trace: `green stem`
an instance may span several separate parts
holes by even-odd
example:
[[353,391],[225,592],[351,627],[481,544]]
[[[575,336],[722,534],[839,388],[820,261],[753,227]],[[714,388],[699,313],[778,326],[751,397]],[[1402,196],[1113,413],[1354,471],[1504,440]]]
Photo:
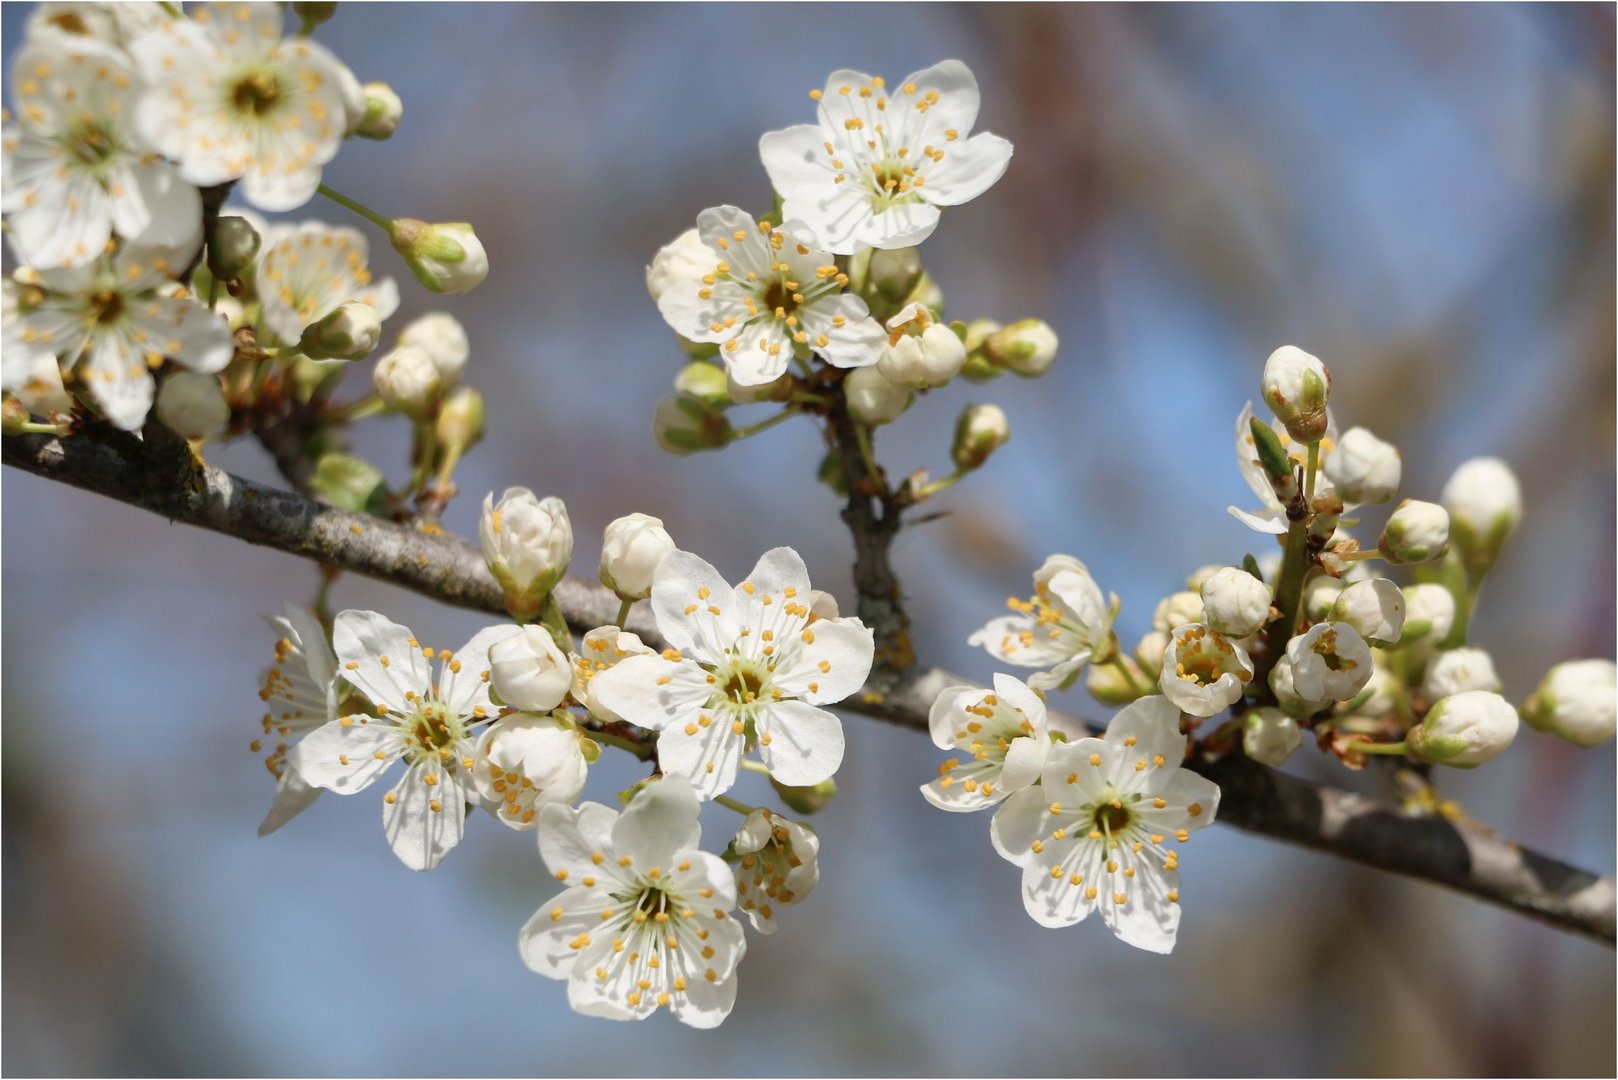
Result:
[[11,433],[22,434],[26,433],[39,434],[45,434],[56,436],[63,434],[62,430],[53,424],[40,423],[29,420],[14,427]]
[[642,744],[633,740],[605,732],[590,729],[587,734],[591,740],[618,748],[632,754],[643,761],[649,757],[649,748]]
[[1305,494],[1306,500],[1312,502],[1315,493],[1317,472],[1319,465],[1319,440],[1308,443],[1308,458],[1306,475]]
[[1408,754],[1407,742],[1401,741],[1396,743],[1367,743],[1357,742],[1350,744],[1349,749],[1355,752],[1378,755],[1403,756]]
[[373,394],[344,405],[332,407],[323,413],[323,419],[332,423],[344,424],[387,411],[387,405],[378,395]]
[[966,475],[965,471],[958,470],[950,475],[930,482],[915,490],[912,496],[918,501],[928,498],[951,487]]
[[826,397],[803,392],[797,392],[790,399],[790,403],[795,405],[828,406],[832,400]]
[[210,311],[215,310],[217,302],[219,283],[218,277],[210,272],[207,302],[207,306]]
[[360,203],[338,192],[323,183],[317,189],[320,194],[369,220],[391,236],[393,231],[394,222]]
[[769,772],[768,767],[761,762],[748,758],[743,758],[739,764],[742,769],[768,776]]
[[740,440],[760,433],[773,427],[796,414],[795,410],[788,408],[777,414],[752,425],[737,429],[733,433],[734,440]]
[[617,617],[616,624],[621,630],[625,625],[634,602],[634,600],[626,599],[621,602]]
[[745,817],[755,812],[757,808],[725,795],[717,795],[713,801],[732,810]]
[[880,474],[874,457],[869,428],[856,421],[853,425],[857,446],[864,466],[870,479],[874,481],[879,480]]
[[436,446],[436,424],[429,422],[423,422],[416,425],[417,457],[408,492],[412,494],[422,490],[431,471],[431,465]]
[[1149,688],[1142,687],[1135,677],[1128,664],[1121,655],[1116,655],[1108,663],[1118,671],[1129,686],[1132,692],[1139,696],[1144,696],[1150,692]]

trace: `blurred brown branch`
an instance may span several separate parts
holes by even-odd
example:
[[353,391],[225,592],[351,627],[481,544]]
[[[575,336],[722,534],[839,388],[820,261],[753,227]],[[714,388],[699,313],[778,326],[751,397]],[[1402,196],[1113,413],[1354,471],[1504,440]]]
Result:
[[[3,464],[151,511],[164,517],[389,582],[453,605],[504,615],[502,597],[475,545],[431,527],[425,530],[344,511],[225,473],[200,461],[184,443],[155,429],[143,440],[104,428],[67,437],[23,435],[3,439]],[[1408,813],[1396,805],[1300,780],[1235,756],[1189,764],[1222,786],[1220,820],[1247,830],[1441,885],[1612,945],[1615,935],[1614,879],[1585,871],[1439,817]],[[929,708],[940,688],[967,682],[940,669],[900,664],[878,669],[863,691],[840,708],[925,732]],[[619,601],[598,585],[568,578],[555,593],[571,625],[580,632],[614,621]],[[630,618],[628,627],[654,645],[660,639],[645,613]]]

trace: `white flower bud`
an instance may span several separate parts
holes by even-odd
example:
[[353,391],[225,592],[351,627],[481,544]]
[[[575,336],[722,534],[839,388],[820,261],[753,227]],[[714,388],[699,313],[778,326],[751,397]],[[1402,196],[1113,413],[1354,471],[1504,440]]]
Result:
[[432,360],[439,373],[442,385],[447,388],[457,384],[466,366],[469,356],[469,343],[463,326],[454,316],[444,312],[432,312],[421,316],[406,325],[399,335],[398,344],[422,349]]
[[1166,597],[1157,604],[1152,619],[1152,630],[1167,634],[1181,626],[1204,622],[1205,610],[1203,599],[1197,592],[1181,591]]
[[1403,589],[1406,614],[1401,641],[1403,646],[1420,646],[1438,643],[1446,639],[1453,628],[1456,612],[1455,598],[1446,587],[1436,584],[1424,583],[1408,586]]
[[[1348,712],[1367,717],[1381,717],[1393,712],[1404,695],[1403,683],[1390,671],[1378,662],[1367,684],[1348,705]],[[1373,652],[1373,660],[1381,655]]]
[[1354,583],[1343,589],[1330,609],[1328,620],[1345,623],[1352,627],[1369,643],[1380,646],[1396,643],[1400,638],[1406,615],[1405,597],[1399,587],[1387,579],[1375,578]]
[[1161,670],[1163,658],[1169,644],[1169,633],[1155,630],[1143,635],[1133,650],[1133,655],[1146,670]]
[[419,421],[427,418],[438,402],[441,384],[437,368],[425,350],[404,345],[391,351],[379,360],[373,372],[373,384],[378,394],[389,408]]
[[1284,654],[1272,668],[1269,678],[1269,686],[1280,707],[1288,714],[1297,717],[1309,716],[1323,708],[1327,701],[1323,698],[1308,698],[1297,692],[1295,664]]
[[1503,544],[1522,519],[1521,491],[1515,475],[1505,462],[1493,457],[1479,457],[1464,462],[1447,481],[1441,495],[1441,502],[1448,512],[1453,539],[1469,572],[1475,577],[1493,567]]
[[1386,524],[1378,542],[1378,550],[1389,562],[1399,565],[1428,562],[1442,557],[1447,551],[1449,535],[1449,516],[1441,505],[1406,498],[1397,508]]
[[365,100],[364,114],[353,133],[368,139],[387,140],[396,131],[402,119],[403,104],[396,92],[386,83],[378,81],[364,84],[362,88]]
[[[583,791],[588,767],[584,743],[576,728],[562,716],[518,713],[506,716],[490,726],[477,746],[472,778],[483,805],[507,825],[520,831],[537,828],[539,808],[550,802],[571,803]],[[519,779],[514,783],[506,778],[513,772]]]
[[[1114,706],[1127,704],[1143,696],[1151,685],[1151,678],[1135,660],[1121,656],[1116,663],[1089,665],[1086,685],[1089,692],[1096,701],[1104,705]],[[1120,664],[1128,673],[1119,670]]]
[[442,403],[436,423],[437,440],[444,451],[458,456],[482,439],[485,429],[485,409],[482,395],[473,387],[457,387],[447,395]]
[[1252,760],[1272,766],[1281,766],[1302,744],[1302,733],[1295,719],[1279,708],[1263,707],[1248,711],[1242,716],[1244,753]]
[[1293,439],[1305,444],[1321,440],[1329,425],[1327,406],[1331,378],[1328,370],[1319,359],[1294,346],[1283,346],[1272,353],[1266,361],[1261,382],[1262,396]]
[[660,249],[646,268],[645,275],[647,288],[655,304],[671,287],[690,282],[697,282],[705,275],[713,272],[718,260],[716,253],[703,243],[697,228],[690,228]]
[[821,620],[834,620],[839,618],[839,605],[835,596],[828,592],[816,589],[811,591],[809,600],[810,614],[810,622]]
[[876,366],[887,379],[899,385],[918,389],[943,385],[959,373],[966,360],[966,350],[961,341],[947,325],[935,321],[930,311],[921,304],[914,303],[905,307],[885,324],[890,332],[889,343],[880,356]]
[[164,380],[157,396],[155,409],[158,420],[183,437],[189,439],[199,439],[221,432],[229,422],[231,410],[224,397],[217,376],[184,370],[171,372]]
[[394,221],[391,236],[393,246],[406,261],[413,273],[423,286],[436,293],[458,294],[468,292],[484,280],[489,270],[487,254],[469,223],[430,224],[416,219],[402,218]]
[[658,445],[667,452],[680,455],[725,447],[734,437],[734,432],[723,411],[689,395],[680,394],[662,399],[657,405],[654,416],[653,432]]
[[381,336],[381,316],[370,303],[355,300],[343,303],[323,317],[305,328],[299,340],[299,351],[311,359],[349,361],[365,358],[376,348]]
[[1207,625],[1231,637],[1245,637],[1258,631],[1267,622],[1271,600],[1269,588],[1242,568],[1223,567],[1201,584],[1201,600]]
[[614,520],[606,527],[599,571],[600,581],[623,601],[647,599],[650,595],[652,579],[658,565],[666,555],[677,549],[673,539],[665,529],[661,519],[640,513],[634,513]]
[[958,417],[951,449],[951,457],[958,469],[965,471],[980,467],[993,452],[1008,441],[1011,434],[1005,412],[996,404],[977,404],[966,407]]
[[1509,747],[1518,730],[1519,719],[1515,709],[1497,693],[1474,689],[1447,697],[1433,705],[1421,723],[1407,732],[1406,743],[1412,757],[1420,760],[1470,769],[1492,759]]
[[507,488],[497,506],[491,493],[485,497],[479,528],[483,552],[492,573],[504,590],[507,608],[514,617],[527,620],[537,616],[546,597],[565,573],[571,559],[573,540],[570,521],[563,501],[554,497],[539,499],[525,487]]
[[228,215],[217,218],[210,237],[207,250],[207,265],[210,272],[222,282],[237,278],[253,265],[260,251],[262,240],[261,235],[252,222],[241,216]]
[[889,380],[874,366],[852,369],[842,382],[849,413],[854,420],[868,426],[878,426],[895,420],[907,410],[914,396],[912,391]]
[[1402,477],[1402,460],[1397,448],[1361,427],[1354,427],[1343,435],[1325,461],[1324,472],[1343,501],[1350,504],[1372,504],[1386,502],[1396,494]]
[[1227,568],[1225,564],[1217,563],[1203,565],[1186,578],[1185,589],[1199,593],[1204,583],[1216,573]]
[[1480,648],[1462,647],[1440,652],[1428,662],[1422,682],[1422,695],[1427,702],[1435,702],[1445,697],[1469,691],[1488,691],[1498,693],[1502,687],[1489,654]]
[[1287,642],[1286,657],[1291,664],[1294,689],[1298,696],[1309,701],[1347,701],[1356,696],[1369,680],[1374,669],[1374,662],[1369,648],[1352,627],[1344,623],[1327,622],[1316,625]]
[[988,356],[997,365],[1026,377],[1036,377],[1046,372],[1053,364],[1058,348],[1058,338],[1050,326],[1039,319],[1028,318],[1008,325],[989,336],[985,345]]
[[1589,659],[1558,663],[1547,674],[1535,692],[1524,705],[1523,718],[1536,729],[1554,734],[1576,745],[1589,748],[1613,737],[1618,719],[1618,666],[1608,659]]
[[1240,699],[1253,674],[1253,667],[1244,648],[1216,632],[1198,623],[1175,628],[1163,658],[1159,685],[1167,699],[1184,712],[1201,717],[1211,717]]
[[592,630],[583,636],[579,653],[572,657],[574,675],[572,693],[574,700],[583,705],[595,719],[611,722],[623,719],[593,698],[589,691],[590,683],[596,675],[630,656],[656,655],[655,651],[644,644],[636,634],[621,630],[615,626],[604,626]]
[[548,630],[539,625],[526,625],[514,634],[495,643],[489,650],[490,684],[502,703],[526,712],[545,713],[558,706],[567,695],[573,680],[572,667],[566,655],[558,647]]
[[1310,622],[1320,622],[1327,621],[1327,616],[1332,606],[1347,586],[1344,580],[1324,574],[1320,574],[1308,580],[1304,587],[1302,601],[1305,613]]

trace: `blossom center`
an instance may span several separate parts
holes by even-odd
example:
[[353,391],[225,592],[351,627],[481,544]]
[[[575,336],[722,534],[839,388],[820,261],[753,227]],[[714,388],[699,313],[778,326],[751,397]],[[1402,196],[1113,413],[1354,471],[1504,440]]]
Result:
[[125,312],[125,300],[122,293],[112,288],[92,293],[88,299],[89,312],[94,323],[100,325],[110,325],[119,321]]
[[109,159],[117,149],[116,145],[104,130],[92,125],[82,125],[70,132],[65,143],[68,152],[79,162],[88,166],[100,165]]
[[1094,828],[1107,834],[1118,835],[1124,833],[1129,827],[1133,819],[1130,810],[1120,805],[1109,802],[1097,805],[1093,812]]
[[446,760],[452,756],[454,745],[467,737],[466,726],[462,718],[456,715],[445,705],[435,699],[429,698],[419,704],[416,712],[402,724],[407,755],[413,763],[431,760]]
[[273,72],[256,70],[247,73],[236,81],[231,92],[232,101],[237,111],[261,117],[273,112],[283,100],[282,87]]

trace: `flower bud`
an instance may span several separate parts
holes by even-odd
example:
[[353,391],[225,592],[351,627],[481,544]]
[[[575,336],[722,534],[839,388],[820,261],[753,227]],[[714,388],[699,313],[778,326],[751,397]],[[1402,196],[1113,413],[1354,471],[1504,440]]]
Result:
[[390,351],[379,360],[373,373],[373,387],[389,408],[418,421],[426,420],[438,402],[441,385],[439,374],[429,355],[420,348],[405,346]]
[[930,311],[920,304],[909,304],[886,322],[890,344],[882,351],[876,367],[888,380],[899,385],[918,389],[943,385],[959,373],[966,360],[966,351],[961,341],[949,327],[934,320]]
[[1273,707],[1263,707],[1250,710],[1243,715],[1243,748],[1247,757],[1263,764],[1279,767],[1302,745],[1302,735],[1296,720],[1281,709]]
[[869,253],[866,274],[866,293],[868,297],[873,295],[888,301],[890,311],[903,305],[922,278],[924,270],[918,249],[914,247],[891,249],[876,249]]
[[570,803],[582,792],[592,754],[599,754],[599,747],[581,734],[565,713],[535,715],[520,713],[508,715],[489,726],[477,745],[471,779],[485,808],[510,828],[525,830],[537,828],[538,810],[549,802]]
[[1348,584],[1340,579],[1324,574],[1320,574],[1308,580],[1304,587],[1302,601],[1305,614],[1310,622],[1326,622],[1331,608]]
[[388,494],[385,478],[379,469],[365,460],[345,453],[330,451],[321,455],[309,480],[309,487],[324,501],[334,506],[357,513],[379,512],[385,504]]
[[362,87],[365,103],[363,116],[353,134],[375,140],[386,140],[393,135],[402,120],[403,104],[396,92],[388,84],[381,82],[369,82]]
[[375,349],[381,337],[381,320],[377,311],[371,304],[361,301],[347,301],[304,329],[299,342],[299,351],[311,359],[351,361],[365,358]]
[[1319,359],[1294,346],[1283,346],[1272,353],[1266,361],[1261,382],[1263,398],[1294,440],[1306,444],[1319,441],[1328,429],[1327,400],[1331,381],[1329,371]]
[[1515,709],[1497,693],[1474,689],[1447,697],[1434,704],[1420,724],[1407,732],[1406,741],[1410,756],[1418,760],[1470,769],[1492,759],[1508,748],[1518,731],[1519,719]]
[[654,437],[661,448],[672,454],[684,455],[703,450],[723,448],[734,438],[734,433],[722,410],[707,405],[693,397],[678,395],[665,398],[659,402],[654,417]]
[[431,312],[417,318],[405,326],[398,336],[397,345],[419,348],[428,354],[438,371],[442,386],[447,388],[457,384],[466,366],[469,356],[469,343],[463,326],[454,316],[444,312]]
[[783,784],[771,776],[769,782],[785,805],[796,812],[806,814],[814,814],[825,808],[837,794],[837,786],[832,778],[810,786],[790,786]]
[[1322,709],[1326,703],[1325,698],[1308,698],[1297,691],[1295,665],[1284,654],[1271,669],[1268,684],[1279,705],[1287,714],[1297,717],[1306,717]]
[[1429,645],[1445,640],[1452,630],[1456,614],[1456,604],[1453,596],[1447,588],[1438,584],[1424,583],[1403,588],[1406,613],[1400,644],[1407,647]]
[[441,404],[437,420],[436,433],[438,444],[446,450],[461,454],[481,440],[485,430],[485,412],[483,396],[472,387],[459,387],[451,392]]
[[1589,748],[1613,737],[1618,719],[1618,666],[1608,659],[1589,659],[1558,663],[1547,674],[1535,692],[1524,705],[1523,718],[1536,729],[1554,734],[1576,745]]
[[1326,475],[1346,504],[1372,504],[1386,502],[1397,492],[1402,477],[1402,462],[1398,449],[1361,427],[1354,427],[1344,434],[1325,461],[1324,469]]
[[1504,543],[1522,519],[1521,489],[1512,470],[1499,458],[1481,457],[1464,462],[1447,481],[1441,495],[1441,503],[1449,513],[1454,542],[1470,575],[1477,577],[1493,566]]
[[910,293],[903,298],[903,303],[919,303],[936,313],[941,317],[945,309],[944,294],[930,273],[923,272]]
[[1087,679],[1087,688],[1096,701],[1104,705],[1113,706],[1128,704],[1149,691],[1137,688],[1150,688],[1153,679],[1131,658],[1123,657],[1118,660],[1129,671],[1129,678],[1114,664],[1090,664]]
[[1345,623],[1352,627],[1370,644],[1380,646],[1396,643],[1400,639],[1406,615],[1405,597],[1398,586],[1386,579],[1377,578],[1356,582],[1344,588],[1333,604],[1327,617],[1329,621]]
[[1200,593],[1204,584],[1218,572],[1227,568],[1223,563],[1214,563],[1201,566],[1187,576],[1185,586],[1186,590]]
[[1058,348],[1058,337],[1049,325],[1038,319],[1029,318],[1007,325],[988,338],[985,344],[986,354],[993,363],[1024,377],[1036,377],[1045,373],[1053,364]]
[[674,381],[674,388],[678,394],[696,401],[709,408],[722,410],[732,404],[727,373],[725,369],[716,364],[704,361],[692,361],[684,367]]
[[969,357],[961,372],[962,376],[974,382],[986,382],[1003,374],[1003,369],[995,364],[987,355],[986,342],[1002,328],[1002,324],[993,320],[979,319],[964,324],[963,345]]
[[1442,557],[1447,551],[1449,535],[1449,516],[1441,505],[1406,498],[1397,508],[1386,524],[1378,542],[1378,550],[1389,562],[1399,565],[1428,562]]
[[688,282],[696,283],[705,275],[713,272],[719,260],[717,254],[703,242],[697,229],[691,227],[660,249],[645,270],[647,288],[655,304],[669,288]]
[[895,420],[909,408],[914,396],[912,391],[889,380],[874,366],[855,368],[843,379],[843,390],[849,413],[854,420],[868,426],[878,426]]
[[1133,650],[1133,656],[1146,671],[1157,671],[1161,669],[1163,656],[1169,646],[1169,633],[1154,630],[1143,635]]
[[495,643],[489,650],[490,683],[500,702],[526,712],[545,713],[558,706],[570,690],[573,679],[572,665],[544,626],[534,624],[522,627],[519,631]]
[[1452,695],[1469,691],[1487,691],[1497,693],[1502,689],[1490,655],[1480,648],[1462,647],[1440,652],[1428,662],[1422,683],[1422,695],[1427,702],[1434,702]]
[[261,247],[261,237],[249,221],[239,216],[221,216],[216,221],[207,248],[207,266],[211,274],[222,282],[238,278],[254,264]]
[[486,252],[469,223],[430,224],[411,217],[393,221],[391,236],[392,244],[424,287],[434,292],[455,294],[468,292],[483,281],[489,270]]
[[1187,590],[1174,593],[1158,602],[1151,623],[1154,630],[1166,634],[1183,625],[1205,622],[1205,609],[1202,598],[1198,593]]
[[189,439],[199,439],[221,432],[229,422],[231,410],[224,397],[217,376],[181,370],[172,372],[165,378],[157,396],[155,409],[158,420],[183,437]]
[[979,468],[993,452],[1010,439],[1009,423],[1002,409],[994,404],[969,405],[958,417],[950,455],[958,469],[964,471]]
[[1309,701],[1345,701],[1353,699],[1369,680],[1374,669],[1374,662],[1369,648],[1352,627],[1344,623],[1326,622],[1314,626],[1289,641],[1286,648],[1286,657],[1291,665],[1294,690],[1302,698]]
[[1211,574],[1201,585],[1200,593],[1206,624],[1227,636],[1245,637],[1258,631],[1268,620],[1271,598],[1269,588],[1242,568],[1224,567]]
[[491,493],[485,497],[479,530],[484,556],[494,577],[502,586],[508,611],[519,620],[531,620],[538,614],[546,597],[565,573],[571,558],[573,543],[571,525],[564,503],[554,496],[541,500],[525,487],[507,488],[497,506]]
[[794,380],[790,372],[785,372],[773,381],[756,385],[746,386],[739,383],[730,375],[727,367],[725,376],[727,393],[730,402],[737,404],[752,404],[764,402],[787,402],[794,394]]
[[601,582],[623,601],[647,599],[650,595],[653,576],[662,559],[677,548],[661,519],[640,513],[634,513],[614,520],[606,527],[599,571]]

